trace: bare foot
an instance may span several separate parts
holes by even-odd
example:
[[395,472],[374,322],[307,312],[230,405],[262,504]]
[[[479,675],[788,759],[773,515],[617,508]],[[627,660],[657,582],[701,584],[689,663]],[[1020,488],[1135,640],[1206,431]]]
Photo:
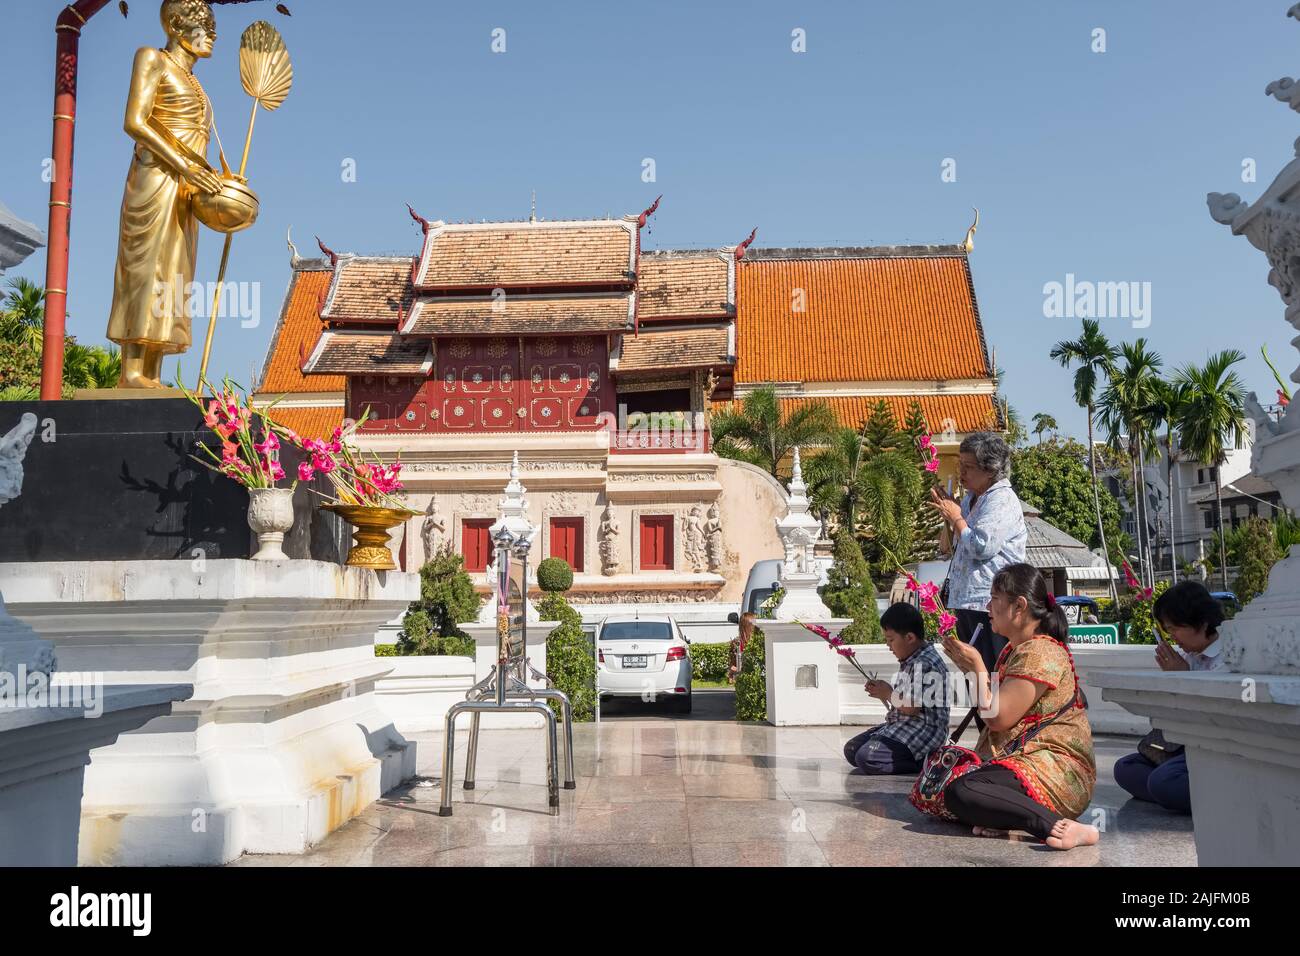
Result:
[[973,835],[981,837],[994,838],[1005,838],[1009,835],[1009,831],[977,826],[972,829]]
[[1066,850],[1081,846],[1090,846],[1099,843],[1099,831],[1097,827],[1080,823],[1067,819],[1062,819],[1057,821],[1045,843],[1055,849]]

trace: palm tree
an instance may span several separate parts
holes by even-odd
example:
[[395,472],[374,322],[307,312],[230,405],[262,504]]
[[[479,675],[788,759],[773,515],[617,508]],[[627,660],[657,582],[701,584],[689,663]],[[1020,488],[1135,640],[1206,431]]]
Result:
[[1042,443],[1042,434],[1049,431],[1055,434],[1059,427],[1057,422],[1052,415],[1044,413],[1036,413],[1032,418],[1033,427],[1031,432],[1037,436],[1040,444]]
[[1240,350],[1232,349],[1213,354],[1203,366],[1188,365],[1178,370],[1174,381],[1184,389],[1184,398],[1178,420],[1179,447],[1212,469],[1215,487],[1217,528],[1220,532],[1220,567],[1223,589],[1228,588],[1226,551],[1223,538],[1222,504],[1220,467],[1226,461],[1229,439],[1233,448],[1241,448],[1246,427],[1244,410],[1245,388],[1241,378],[1230,367],[1246,359]]
[[66,386],[76,389],[90,389],[111,388],[117,385],[121,370],[120,352],[113,346],[105,347],[96,345],[84,346],[69,337],[65,345],[63,379]]
[[1164,454],[1166,466],[1166,494],[1168,509],[1171,582],[1177,583],[1178,575],[1174,518],[1173,471],[1177,454],[1174,450],[1174,433],[1181,416],[1184,399],[1184,388],[1177,383],[1158,378],[1153,383],[1153,402],[1143,411],[1153,430],[1163,424],[1165,429],[1164,444]]
[[41,349],[44,324],[44,303],[46,294],[44,289],[25,277],[14,277],[9,280],[10,291],[0,306],[0,338],[28,348]]
[[713,414],[710,424],[714,449],[720,455],[747,461],[764,468],[776,477],[779,465],[795,446],[824,445],[829,441],[839,427],[834,411],[826,402],[819,400],[809,401],[784,414],[774,388],[767,386],[755,390],[744,397],[739,408],[732,407]]
[[891,573],[897,569],[884,562],[882,548],[904,565],[912,560],[917,528],[915,517],[924,507],[925,482],[915,460],[907,453],[897,450],[885,450],[872,455],[862,466],[856,478],[861,505],[860,513],[871,543],[876,546],[870,549],[878,570]]
[[1154,425],[1144,412],[1154,403],[1162,360],[1158,353],[1147,350],[1147,339],[1141,337],[1132,343],[1122,343],[1120,350],[1124,364],[1113,371],[1099,402],[1102,423],[1108,434],[1110,447],[1127,449],[1130,459],[1135,517],[1138,531],[1137,542],[1143,576],[1147,587],[1155,586],[1150,555],[1149,517],[1145,491],[1145,455],[1148,450],[1154,453],[1157,449]]
[[860,497],[857,479],[860,469],[868,456],[863,438],[863,432],[848,428],[840,428],[834,435],[825,449],[809,458],[803,469],[809,488],[809,498],[818,511],[834,515],[838,526],[852,533],[857,517],[857,509]]
[[[1119,353],[1102,332],[1098,320],[1083,319],[1083,333],[1079,339],[1059,341],[1051,349],[1050,356],[1067,369],[1073,364],[1078,363],[1073,382],[1075,402],[1087,411],[1088,454],[1093,486],[1095,511],[1102,553],[1109,569],[1110,554],[1107,546],[1101,512],[1093,432],[1098,385],[1101,380],[1110,376]],[[1108,574],[1109,587],[1114,605],[1118,607],[1118,594],[1113,575]]]

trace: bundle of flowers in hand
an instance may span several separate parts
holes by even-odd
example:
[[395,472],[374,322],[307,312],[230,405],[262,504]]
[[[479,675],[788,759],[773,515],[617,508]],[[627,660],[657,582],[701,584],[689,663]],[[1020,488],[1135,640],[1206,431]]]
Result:
[[[287,476],[279,460],[280,441],[276,423],[268,416],[268,407],[255,407],[239,386],[225,377],[219,390],[203,381],[198,392],[190,392],[179,380],[176,385],[203,415],[204,425],[222,440],[220,452],[205,442],[196,443],[201,454],[190,456],[208,468],[236,481],[248,490],[250,499],[248,522],[251,530],[257,535],[259,547],[252,557],[259,560],[287,560],[281,546],[285,533],[292,528],[294,517],[292,498],[297,480],[285,488],[277,485]],[[205,398],[202,393],[205,386],[212,390],[212,398]]]
[[877,677],[876,673],[865,671],[857,660],[854,649],[838,635],[832,635],[828,629],[820,625],[803,622],[796,619],[795,622],[822,639],[838,654],[847,659],[862,676],[868,680],[875,681]]
[[389,548],[390,530],[402,524],[416,513],[407,508],[398,496],[403,487],[399,476],[402,466],[400,459],[388,465],[372,453],[368,458],[351,440],[370,415],[368,408],[360,419],[336,427],[328,438],[313,439],[299,436],[287,429],[279,429],[286,439],[301,449],[307,457],[299,465],[298,476],[301,481],[313,481],[319,474],[329,482],[334,494],[322,508],[337,514],[354,527],[354,544],[347,557],[347,565],[378,570],[392,570],[398,567]]
[[922,458],[922,463],[925,470],[930,473],[937,473],[939,466],[939,454],[930,434],[922,434],[917,441]]

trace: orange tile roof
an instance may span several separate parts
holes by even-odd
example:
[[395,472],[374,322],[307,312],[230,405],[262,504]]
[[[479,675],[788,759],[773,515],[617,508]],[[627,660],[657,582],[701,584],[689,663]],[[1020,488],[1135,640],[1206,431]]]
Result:
[[630,284],[636,234],[635,221],[601,220],[590,222],[518,222],[483,224],[435,224],[428,230],[415,282],[422,288],[476,288],[534,286],[589,283]]
[[697,368],[728,364],[728,332],[726,327],[685,329],[669,327],[656,330],[642,329],[638,336],[623,335],[617,374],[654,369],[681,368]]
[[710,317],[730,314],[732,305],[728,290],[729,254],[716,253],[676,254],[646,253],[640,258],[637,286],[639,319],[644,320],[665,317]]
[[[998,428],[997,414],[992,395],[961,394],[957,395],[896,395],[850,396],[818,399],[797,397],[781,398],[780,403],[785,414],[812,401],[824,401],[831,406],[841,424],[846,427],[859,428],[868,416],[873,405],[882,398],[886,400],[897,421],[901,424],[913,399],[919,402],[925,415],[928,427],[932,434],[939,435],[949,428],[960,434]],[[733,403],[713,403],[713,410],[727,407]]]
[[469,299],[426,296],[417,299],[407,320],[402,327],[403,334],[418,335],[530,333],[576,334],[624,330],[631,327],[631,296],[623,293],[555,296],[507,295],[500,299],[477,297]]
[[300,365],[314,348],[323,329],[317,311],[333,275],[329,270],[301,270],[294,272],[282,312],[274,332],[257,391],[275,393],[342,391],[346,383],[345,375],[303,376]]
[[412,296],[410,280],[413,257],[380,257],[340,256],[322,317],[337,321],[383,321],[395,326],[399,313],[409,313]]
[[272,420],[306,437],[319,438],[331,433],[334,428],[342,424],[344,417],[344,410],[343,406],[319,407],[298,407],[288,408],[277,406],[268,412]]
[[[737,263],[737,382],[936,380],[986,378],[990,374],[965,254],[847,258],[746,258]],[[805,311],[793,311],[801,303]]]

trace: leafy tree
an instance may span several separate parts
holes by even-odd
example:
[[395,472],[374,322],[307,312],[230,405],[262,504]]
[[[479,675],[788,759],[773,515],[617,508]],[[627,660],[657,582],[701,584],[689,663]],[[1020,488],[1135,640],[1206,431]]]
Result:
[[909,404],[900,432],[900,437],[906,437],[901,449],[910,453],[918,468],[923,484],[920,504],[915,513],[915,524],[912,560],[923,560],[933,558],[938,552],[940,540],[945,523],[937,510],[927,506],[931,491],[939,485],[938,473],[925,470],[924,463],[928,456],[921,451],[920,442],[923,436],[933,434],[919,401],[913,399]]
[[1094,501],[1101,506],[1104,526],[1114,538],[1120,526],[1121,514],[1119,503],[1108,490],[1098,489],[1086,465],[1087,450],[1075,440],[1060,441],[1053,439],[1040,444],[1013,450],[1011,485],[1023,502],[1039,509],[1045,521],[1094,548],[1101,546],[1101,535],[1094,514]]
[[809,401],[784,413],[774,387],[762,387],[746,395],[738,408],[732,407],[714,414],[710,422],[714,450],[720,455],[753,463],[777,477],[779,464],[797,447],[825,444],[834,434],[839,426],[834,412],[826,402],[819,400]]
[[474,621],[477,617],[481,603],[470,578],[463,568],[463,559],[446,544],[420,569],[421,599],[410,606],[403,620],[402,633],[398,643],[398,654],[445,654],[459,651],[449,651],[445,638],[459,638],[452,646],[462,650],[468,640],[468,655],[473,655],[473,641],[459,628],[459,624]]
[[[1107,546],[1097,474],[1094,433],[1098,387],[1113,371],[1118,352],[1101,331],[1098,320],[1084,319],[1080,339],[1059,341],[1051,349],[1050,356],[1065,368],[1078,364],[1073,381],[1075,402],[1087,412],[1088,460],[1093,481],[1094,511],[1098,533],[1103,553],[1111,553]],[[1118,602],[1118,593],[1112,576],[1107,577],[1113,601]]]
[[863,440],[869,454],[873,455],[895,448],[899,442],[899,430],[897,421],[887,401],[880,398],[870,406],[868,417],[862,426]]
[[[1166,469],[1166,489],[1173,489],[1173,471],[1177,455],[1174,436],[1185,399],[1185,389],[1178,383],[1163,379],[1157,379],[1153,384],[1151,402],[1142,412],[1154,431],[1164,425],[1163,452]],[[1169,555],[1171,578],[1175,583],[1178,579],[1178,569],[1175,544],[1174,507],[1174,495],[1170,493],[1165,495],[1167,507],[1167,517],[1169,533]]]
[[[1245,360],[1245,354],[1233,348],[1212,355],[1203,366],[1187,365],[1178,370],[1175,380],[1184,390],[1178,425],[1179,443],[1185,452],[1203,464],[1211,467],[1215,488],[1217,528],[1223,529],[1221,476],[1220,467],[1226,460],[1229,441],[1234,448],[1241,448],[1246,427],[1244,409],[1245,387],[1232,366]],[[1219,555],[1223,589],[1228,587],[1226,553],[1221,539]]]
[[1237,546],[1237,561],[1239,572],[1233,588],[1242,606],[1266,590],[1271,569],[1282,556],[1277,546],[1273,528],[1268,520],[1258,517],[1251,517],[1237,529],[1241,533]]
[[835,535],[834,562],[828,572],[828,582],[821,590],[821,598],[835,617],[852,619],[853,623],[844,629],[840,634],[849,644],[876,643],[882,639],[875,590],[867,563],[855,538],[849,529],[843,528]]
[[[8,294],[0,305],[0,400],[27,400],[39,397],[46,291],[23,276],[10,279]],[[76,388],[110,388],[116,386],[120,375],[120,356],[116,348],[79,344],[73,336],[65,336],[62,397],[69,399]]]
[[1040,412],[1035,414],[1032,418],[1032,434],[1037,435],[1040,445],[1042,442],[1042,436],[1044,432],[1050,432],[1055,436],[1059,427],[1057,422],[1054,417],[1049,414]]
[[926,489],[921,470],[909,452],[892,450],[877,453],[866,462],[859,475],[862,505],[861,512],[866,529],[865,551],[876,570],[893,570],[892,563],[885,555],[886,550],[904,564],[915,559],[916,541],[916,515],[924,505]]

